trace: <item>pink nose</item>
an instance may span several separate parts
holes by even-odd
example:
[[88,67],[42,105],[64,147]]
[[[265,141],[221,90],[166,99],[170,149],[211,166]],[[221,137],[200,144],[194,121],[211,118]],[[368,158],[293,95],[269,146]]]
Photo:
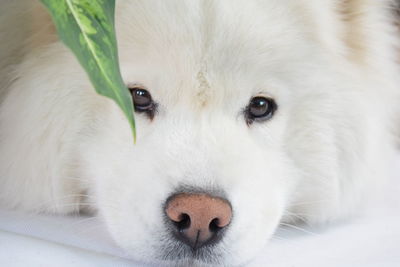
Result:
[[165,213],[174,224],[177,238],[194,249],[200,248],[205,245],[213,243],[219,240],[219,232],[229,225],[232,217],[232,211],[230,203],[226,200],[221,198],[215,197],[205,194],[194,194],[182,193],[173,196],[167,200]]

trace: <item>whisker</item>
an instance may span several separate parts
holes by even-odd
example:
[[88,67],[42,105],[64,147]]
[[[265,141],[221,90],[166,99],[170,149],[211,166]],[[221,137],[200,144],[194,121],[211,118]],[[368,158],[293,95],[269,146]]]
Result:
[[[307,230],[301,227],[286,223],[282,223],[281,221],[280,225],[283,226],[285,226],[305,233],[308,234],[315,236],[319,236],[318,234]],[[286,229],[281,229],[284,230]]]
[[328,199],[320,199],[322,200],[311,201],[297,202],[289,204],[288,207],[294,207],[307,205],[311,205],[325,203],[331,201]]

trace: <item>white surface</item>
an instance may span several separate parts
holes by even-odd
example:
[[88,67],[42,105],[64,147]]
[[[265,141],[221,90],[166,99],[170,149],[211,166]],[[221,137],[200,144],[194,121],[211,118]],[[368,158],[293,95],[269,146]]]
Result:
[[[311,267],[315,266],[332,267],[400,267],[400,175],[394,175],[394,179],[386,193],[386,201],[378,205],[378,209],[374,209],[357,218],[322,229],[309,228],[305,229],[283,228],[279,229],[275,237],[264,250],[249,266],[298,267]],[[99,220],[95,218],[30,215],[4,210],[0,212],[0,266],[75,266],[147,266],[137,262],[126,259],[123,252],[113,243],[104,227]],[[400,174],[400,162],[396,174]]]

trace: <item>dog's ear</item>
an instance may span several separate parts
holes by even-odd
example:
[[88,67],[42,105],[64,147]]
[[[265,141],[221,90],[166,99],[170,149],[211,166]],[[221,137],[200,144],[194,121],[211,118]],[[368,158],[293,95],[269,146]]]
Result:
[[396,20],[399,21],[396,12],[400,2],[400,0],[334,0],[336,3],[337,10],[341,23],[341,37],[345,44],[347,49],[347,56],[351,59],[357,61],[366,61],[371,54],[375,52],[370,50],[379,46],[379,41],[382,40],[391,34],[396,34],[395,27],[391,28],[387,25],[396,25]]

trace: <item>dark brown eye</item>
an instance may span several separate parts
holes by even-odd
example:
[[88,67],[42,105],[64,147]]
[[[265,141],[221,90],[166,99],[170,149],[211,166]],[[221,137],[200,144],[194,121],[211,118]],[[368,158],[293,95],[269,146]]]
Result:
[[156,104],[153,100],[150,93],[145,89],[137,87],[135,87],[129,89],[132,95],[134,106],[136,112],[146,112],[149,116],[152,120],[153,119],[156,108]]
[[255,121],[259,122],[264,121],[271,118],[278,107],[273,99],[261,96],[256,96],[251,99],[249,105],[246,107],[245,112],[246,121],[249,125]]

